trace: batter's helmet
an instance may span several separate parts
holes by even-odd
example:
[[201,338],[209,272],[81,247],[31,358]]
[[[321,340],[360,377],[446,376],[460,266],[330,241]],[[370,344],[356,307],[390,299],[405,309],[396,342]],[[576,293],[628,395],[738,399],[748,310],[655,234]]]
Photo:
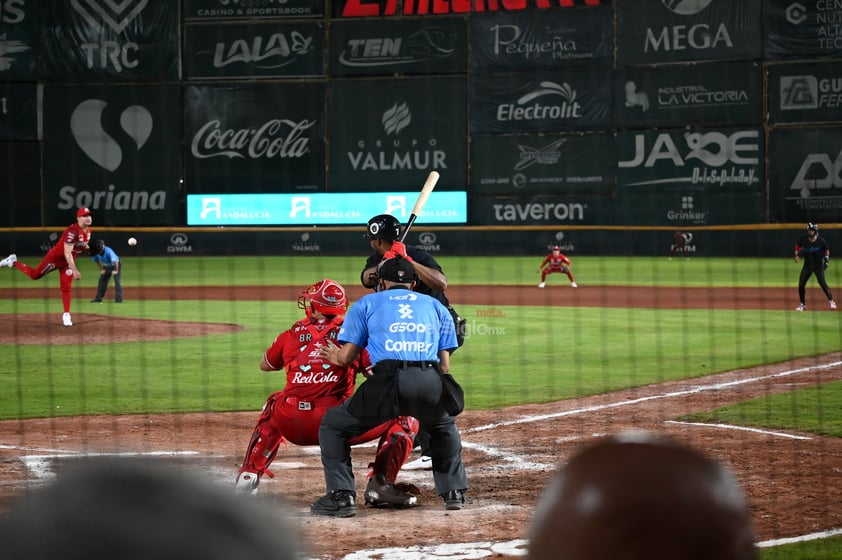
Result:
[[343,315],[348,307],[348,302],[344,288],[337,282],[330,279],[324,279],[310,286],[304,291],[300,292],[298,296],[298,308],[306,310],[308,317],[315,311],[327,316],[332,316]]
[[808,232],[811,230],[816,231],[814,232],[818,233],[819,228],[817,224],[813,223],[808,223],[807,226],[807,230]]
[[385,241],[394,241],[400,238],[401,223],[393,216],[388,214],[382,214],[373,217],[368,221],[367,228],[367,232],[366,236],[371,239],[381,239]]

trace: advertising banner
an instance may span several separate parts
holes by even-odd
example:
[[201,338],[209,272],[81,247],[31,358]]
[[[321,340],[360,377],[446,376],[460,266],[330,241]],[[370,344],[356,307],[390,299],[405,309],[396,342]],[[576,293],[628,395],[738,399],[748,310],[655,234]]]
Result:
[[12,80],[27,81],[34,81],[37,77],[37,64],[39,33],[36,18],[36,13],[39,3],[35,0],[0,0],[0,81]]
[[560,66],[556,71],[537,74],[525,74],[500,77],[486,76],[473,76],[471,80],[471,130],[473,134],[495,133],[542,132],[560,132],[578,130],[606,129],[611,127],[611,71],[608,67],[590,66]]
[[520,0],[516,2],[493,0],[456,0],[450,1],[422,0],[398,2],[391,0],[330,0],[332,18],[378,18],[396,16],[434,16],[468,14],[499,11],[509,13],[514,13],[533,10],[549,11],[580,6],[598,6],[602,4],[610,4],[610,0]]
[[208,25],[185,25],[186,45],[184,60],[187,79],[208,78],[263,78],[323,76],[324,25],[320,22],[305,21],[293,23],[241,23]]
[[435,170],[442,174],[437,187],[464,189],[467,184],[467,147],[466,84],[464,78],[415,78],[384,80],[335,80],[331,82],[328,111],[330,127],[330,173],[328,190],[348,192],[361,191],[390,191],[398,189],[420,189],[430,171]]
[[324,88],[321,83],[289,83],[248,83],[225,85],[188,86],[185,90],[185,163],[185,180],[188,193],[283,193],[324,190]]
[[770,59],[803,58],[838,57],[842,56],[842,4],[836,1],[820,0],[801,0],[797,2],[790,0],[764,0],[764,57]]
[[467,40],[467,22],[465,17],[432,18],[401,20],[349,20],[332,22],[330,28],[330,74],[334,76],[414,74],[437,74],[466,73],[468,53]]
[[188,21],[193,20],[201,21],[218,20],[288,18],[320,17],[324,15],[324,0],[184,0],[184,19]]
[[[418,196],[418,192],[346,193],[216,195],[187,195],[187,215],[188,225],[305,225],[330,225],[364,224],[371,216],[384,213],[393,215],[403,223],[408,219]],[[433,191],[418,218],[419,222],[424,224],[441,223],[455,224],[467,222],[467,191]]]
[[689,187],[716,187],[732,192],[735,188],[744,191],[762,191],[764,186],[764,134],[760,128],[748,128],[742,129],[725,128],[721,129],[686,129],[635,131],[622,131],[618,133],[616,151],[618,159],[616,181],[618,187],[645,187],[658,186],[662,188],[685,189]]
[[772,130],[769,139],[769,194],[770,220],[786,222],[827,221],[838,222],[842,213],[842,136],[842,127],[824,128],[793,128]]
[[38,99],[38,86],[33,83],[13,83],[5,82],[0,84],[0,140],[34,140],[38,139],[37,117],[39,104]]
[[608,133],[595,133],[583,135],[502,135],[473,137],[471,145],[471,175],[472,193],[482,195],[506,195],[576,193],[609,193],[613,191],[614,172],[612,164],[615,160],[613,139]]
[[617,53],[619,63],[625,66],[707,60],[748,60],[759,59],[762,51],[762,0],[729,0],[659,1],[653,0],[646,3],[645,9],[637,2],[617,2]]
[[614,82],[614,122],[617,127],[624,128],[659,126],[672,127],[690,124],[703,125],[758,125],[762,123],[763,113],[763,80],[761,64],[754,62],[696,64],[691,66],[672,66],[627,68],[617,72]]
[[559,64],[576,63],[597,63],[611,66],[613,61],[613,12],[610,4],[596,8],[547,11],[513,12],[488,12],[474,15],[470,18],[471,34],[472,72],[489,72],[513,70],[555,69]]
[[773,64],[768,66],[768,112],[770,122],[777,123],[835,122],[842,121],[842,63],[834,61],[830,62]]
[[609,224],[613,222],[612,212],[613,202],[611,196],[582,195],[556,196],[517,196],[485,197],[473,196],[469,202],[470,225],[550,225],[555,224],[584,225]]
[[0,227],[14,227],[41,226],[41,205],[40,148],[38,142],[0,142],[0,168],[2,168],[2,180],[3,188],[0,189]]
[[180,137],[179,123],[181,119],[178,86],[48,86],[44,87],[44,161],[49,163],[44,170],[45,193],[44,210],[46,224],[61,224],[72,219],[72,210],[78,207],[90,207],[94,213],[94,225],[170,225],[179,222],[180,211],[178,193],[181,175],[179,167]]
[[47,80],[73,82],[109,81],[114,82],[175,81],[179,79],[179,3],[168,0],[148,0],[137,2],[42,0],[41,18],[43,22],[43,61]]
[[619,189],[616,196],[615,216],[617,225],[639,225],[681,227],[765,222],[764,215],[764,194],[758,191],[728,192],[708,187],[703,187],[675,190],[650,186],[634,189]]

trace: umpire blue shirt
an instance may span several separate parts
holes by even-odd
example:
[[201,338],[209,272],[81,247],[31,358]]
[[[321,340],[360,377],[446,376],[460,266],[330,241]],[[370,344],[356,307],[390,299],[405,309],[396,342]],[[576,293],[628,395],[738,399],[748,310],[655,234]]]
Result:
[[393,288],[364,296],[353,305],[347,313],[338,337],[340,342],[348,342],[367,349],[374,365],[383,360],[438,361],[438,351],[457,349],[454,324],[450,314],[444,305],[433,297],[401,288]]
[[93,257],[93,262],[97,263],[97,262],[101,263],[105,267],[114,267],[116,263],[120,260],[117,254],[109,247],[105,246],[102,254]]

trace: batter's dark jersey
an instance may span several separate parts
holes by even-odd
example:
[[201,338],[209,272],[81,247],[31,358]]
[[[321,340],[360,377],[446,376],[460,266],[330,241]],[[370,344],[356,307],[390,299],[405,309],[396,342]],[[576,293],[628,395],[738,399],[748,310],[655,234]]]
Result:
[[[431,255],[422,249],[414,246],[406,245],[407,255],[414,261],[424,266],[437,270],[441,272],[442,270],[440,266]],[[446,296],[443,292],[435,291],[418,279],[415,287],[413,291],[431,296],[439,301],[447,307],[449,302]],[[368,268],[375,267],[380,263],[383,257],[378,254],[372,254],[367,260],[363,272]]]
[[817,270],[823,268],[823,258],[830,253],[828,243],[822,236],[819,236],[812,242],[807,235],[800,237],[796,245],[795,250],[799,257],[805,260],[804,266]]

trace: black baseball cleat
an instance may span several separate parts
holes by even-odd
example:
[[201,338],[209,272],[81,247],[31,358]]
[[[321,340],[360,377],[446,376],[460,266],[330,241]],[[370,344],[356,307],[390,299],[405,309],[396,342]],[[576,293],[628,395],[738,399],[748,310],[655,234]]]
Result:
[[364,495],[365,505],[370,504],[375,507],[389,506],[402,507],[407,507],[417,505],[417,497],[410,493],[399,490],[395,485],[387,482],[383,474],[375,474],[370,477]]
[[330,492],[312,504],[310,508],[312,514],[318,516],[345,517],[351,517],[356,515],[355,501],[355,497],[353,492],[346,490],[335,490]]
[[465,490],[451,490],[441,495],[445,503],[445,509],[450,510],[460,510],[463,508],[465,501]]

